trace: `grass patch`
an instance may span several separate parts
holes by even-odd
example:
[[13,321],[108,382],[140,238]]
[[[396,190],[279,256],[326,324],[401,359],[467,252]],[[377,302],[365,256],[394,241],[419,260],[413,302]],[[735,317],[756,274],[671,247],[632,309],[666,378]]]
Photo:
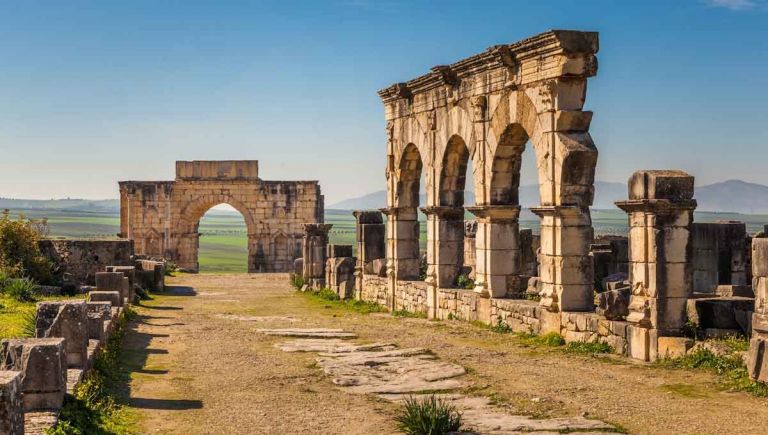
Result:
[[699,387],[689,384],[675,383],[677,384],[665,384],[659,387],[664,391],[669,392],[683,397],[692,398],[707,398],[711,396]]
[[93,368],[76,388],[73,394],[66,397],[64,406],[61,411],[60,418],[56,426],[46,431],[47,435],[114,434],[127,434],[134,433],[131,417],[127,411],[118,401],[121,389],[131,379],[122,364],[122,343],[125,333],[125,324],[134,315],[130,308],[126,308],[110,338],[95,359]]
[[585,355],[591,355],[612,353],[614,351],[613,347],[606,343],[598,342],[585,342],[582,341],[578,342],[572,342],[567,344],[565,348],[565,352]]
[[344,300],[340,300],[336,293],[329,289],[319,289],[321,290],[300,292],[299,294],[315,302],[318,302],[329,308],[333,308],[355,312],[361,314],[366,314],[386,311],[386,309],[377,303],[350,299]]
[[427,314],[426,313],[416,312],[412,312],[402,309],[404,310],[396,310],[392,312],[392,316],[396,317],[405,318],[419,318],[423,319],[427,318]]
[[703,370],[717,375],[719,385],[723,388],[730,391],[743,391],[759,397],[768,397],[768,384],[752,380],[748,375],[748,371],[739,352],[746,346],[738,341],[744,342],[746,340],[728,339],[719,341],[730,347],[734,351],[721,355],[717,355],[710,350],[705,348],[699,349],[680,358],[660,360],[655,363],[659,366],[669,368],[696,370]]
[[556,347],[560,347],[565,345],[565,339],[555,332],[551,332],[544,335],[538,335],[526,333],[519,334],[518,338],[522,343],[533,346]]
[[400,414],[395,418],[399,430],[408,435],[440,435],[452,432],[457,432],[461,430],[463,425],[461,413],[452,405],[432,394],[424,398],[417,399],[412,396],[405,400],[404,407]]

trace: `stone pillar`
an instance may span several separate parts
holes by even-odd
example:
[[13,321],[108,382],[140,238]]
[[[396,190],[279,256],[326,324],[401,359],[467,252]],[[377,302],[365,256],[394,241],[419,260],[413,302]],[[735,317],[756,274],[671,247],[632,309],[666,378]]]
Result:
[[47,301],[37,303],[36,320],[36,337],[41,338],[61,337],[65,339],[67,367],[76,368],[85,368],[87,361],[88,335],[86,301]]
[[359,298],[362,291],[363,277],[367,265],[374,260],[379,259],[386,258],[386,228],[382,219],[382,215],[380,211],[353,211],[356,221],[357,260],[355,265],[356,289],[356,298]]
[[520,258],[519,235],[519,206],[493,205],[467,207],[477,218],[475,291],[487,296],[498,298],[503,298],[516,284],[515,280],[519,274]]
[[464,232],[463,265],[464,270],[469,270],[469,277],[472,279],[476,279],[477,264],[476,263],[476,247],[477,221],[466,221],[464,227]]
[[121,293],[121,302],[129,301],[130,303],[129,294],[130,292],[128,280],[122,272],[96,272],[95,280],[97,291],[117,291]]
[[542,206],[530,210],[541,217],[541,236],[540,240],[539,271],[542,289],[540,304],[550,312],[581,312],[594,310],[594,274],[592,260],[590,256],[589,247],[593,239],[593,232],[590,213],[588,207],[572,206]]
[[630,353],[633,358],[651,360],[656,358],[656,338],[660,336],[676,336],[681,334],[686,320],[686,303],[692,292],[693,273],[691,231],[696,202],[693,198],[694,177],[684,172],[675,170],[659,171],[639,171],[634,173],[629,181],[629,200],[617,202],[617,206],[629,214],[630,232],[630,271],[629,275],[632,291],[627,321],[631,324]]
[[752,336],[747,361],[747,365],[751,379],[768,382],[768,238],[754,238],[752,244],[752,264],[753,286],[755,294],[755,309],[752,319]]
[[107,266],[106,269],[107,272],[118,272],[123,274],[128,280],[128,295],[127,295],[129,303],[133,303],[135,296],[135,281],[136,283],[135,274],[135,266]]
[[304,234],[302,252],[304,261],[303,268],[303,275],[304,279],[307,284],[316,288],[324,287],[325,283],[326,247],[328,243],[328,234],[333,224],[322,224],[310,223],[308,224],[303,224]]
[[387,276],[392,276],[394,280],[401,280],[412,281],[419,280],[420,259],[419,254],[419,225],[417,209],[408,207],[391,207],[380,210],[387,216],[386,239]]
[[439,288],[453,288],[463,263],[464,209],[460,207],[433,206],[420,209],[427,215],[427,260],[428,268],[426,281]]

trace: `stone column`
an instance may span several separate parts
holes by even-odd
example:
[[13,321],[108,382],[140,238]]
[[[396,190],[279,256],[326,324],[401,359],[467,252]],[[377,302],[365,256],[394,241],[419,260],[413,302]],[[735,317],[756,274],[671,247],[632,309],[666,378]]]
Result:
[[471,279],[476,279],[476,273],[477,269],[476,260],[476,247],[477,221],[466,221],[464,225],[463,264],[463,268],[466,270],[470,270],[469,275]]
[[311,223],[309,224],[303,224],[304,234],[302,249],[304,262],[303,267],[303,278],[308,285],[318,288],[325,285],[326,246],[328,243],[328,233],[333,224],[321,224]]
[[387,275],[393,277],[394,280],[419,280],[419,226],[417,209],[408,207],[388,207],[380,210],[387,216],[386,241]]
[[752,242],[752,264],[753,286],[755,294],[755,309],[752,319],[752,335],[747,362],[749,373],[752,379],[768,383],[768,238],[755,238]]
[[589,254],[589,247],[593,239],[593,232],[589,208],[577,206],[542,206],[530,210],[541,217],[541,242],[539,260],[539,271],[542,288],[540,304],[550,312],[581,312],[594,310],[594,275],[592,259]]
[[656,339],[660,336],[679,336],[686,321],[686,303],[692,292],[693,271],[692,256],[691,229],[696,202],[693,198],[694,177],[684,172],[675,170],[659,171],[639,171],[634,173],[629,181],[629,200],[617,202],[617,206],[629,214],[630,232],[630,280],[632,291],[627,321],[631,324],[630,339],[630,353],[633,358],[651,360],[656,358]]
[[379,259],[386,258],[386,228],[382,219],[382,215],[380,211],[353,211],[356,221],[357,260],[355,265],[356,289],[356,298],[359,298],[362,291],[363,277],[367,265],[374,260]]
[[498,298],[505,297],[509,289],[515,284],[514,280],[519,273],[520,259],[519,234],[519,206],[493,205],[467,207],[467,210],[477,216],[475,291],[487,296]]
[[427,260],[428,268],[426,281],[439,288],[453,288],[463,263],[464,212],[464,208],[458,207],[434,206],[420,209],[427,215]]

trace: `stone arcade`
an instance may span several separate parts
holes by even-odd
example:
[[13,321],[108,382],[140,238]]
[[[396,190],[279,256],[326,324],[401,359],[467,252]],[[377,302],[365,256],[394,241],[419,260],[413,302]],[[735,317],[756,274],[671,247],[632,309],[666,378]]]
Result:
[[301,256],[302,224],[323,222],[323,199],[318,181],[266,181],[258,178],[258,161],[177,161],[176,166],[176,179],[172,181],[120,181],[121,225],[120,236],[134,241],[136,254],[161,257],[177,263],[180,268],[191,271],[198,271],[199,221],[212,206],[224,203],[231,205],[241,213],[247,226],[249,272],[288,272],[292,270],[294,260]]

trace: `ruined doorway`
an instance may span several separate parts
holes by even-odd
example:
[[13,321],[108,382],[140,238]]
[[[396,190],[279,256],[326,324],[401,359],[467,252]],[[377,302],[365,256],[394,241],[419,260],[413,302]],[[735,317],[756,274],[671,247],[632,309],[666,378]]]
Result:
[[225,204],[220,204],[209,209],[198,221],[198,242],[197,257],[198,269],[200,273],[244,273],[249,271],[248,233],[244,217],[235,209]]

